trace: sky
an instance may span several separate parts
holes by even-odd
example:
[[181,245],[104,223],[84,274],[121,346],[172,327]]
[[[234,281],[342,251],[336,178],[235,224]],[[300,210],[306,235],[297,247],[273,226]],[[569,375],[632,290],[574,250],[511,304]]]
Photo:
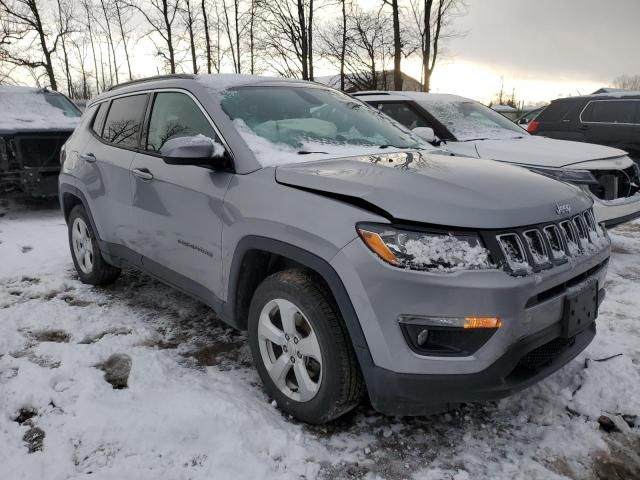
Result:
[[[459,35],[445,42],[440,61],[432,78],[432,87],[435,92],[458,94],[487,103],[493,100],[503,84],[505,93],[510,95],[514,88],[516,99],[530,106],[560,97],[589,93],[603,86],[610,86],[615,78],[623,74],[640,74],[640,55],[637,51],[640,40],[640,0],[465,0],[468,5],[466,14],[455,19],[454,28]],[[155,48],[149,37],[143,37],[132,51],[135,76],[149,76],[159,73]],[[403,59],[403,71],[420,80],[420,61],[416,58]],[[337,74],[335,69],[316,58],[316,76]],[[382,0],[358,0],[362,8],[378,8]],[[146,32],[146,24],[134,19],[134,29]],[[331,16],[319,11],[318,22],[328,21]],[[19,83],[32,83],[31,78],[27,77]],[[189,65],[185,52],[185,69]],[[406,5],[411,0],[400,0]],[[119,70],[124,73],[124,62]]]
[[[516,97],[531,103],[545,101],[562,96],[589,93],[600,87],[610,85],[617,76],[624,74],[640,74],[640,55],[637,50],[640,43],[640,0],[468,0],[468,13],[463,17],[456,19],[455,29],[465,34],[448,42],[445,60],[438,66],[433,79],[434,90],[459,94],[486,101],[500,90],[501,77],[508,92],[516,88]],[[419,76],[419,62],[407,62],[406,72]]]

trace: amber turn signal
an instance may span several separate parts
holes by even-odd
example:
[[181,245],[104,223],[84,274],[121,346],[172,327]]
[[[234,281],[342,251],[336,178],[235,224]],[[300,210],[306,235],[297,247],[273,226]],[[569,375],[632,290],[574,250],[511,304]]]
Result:
[[382,259],[391,264],[396,266],[400,264],[400,262],[393,253],[387,246],[382,239],[377,233],[371,232],[366,230],[358,229],[358,233],[368,247]]
[[502,322],[499,318],[491,317],[464,317],[464,328],[467,329],[485,329],[483,328],[496,329],[502,327]]

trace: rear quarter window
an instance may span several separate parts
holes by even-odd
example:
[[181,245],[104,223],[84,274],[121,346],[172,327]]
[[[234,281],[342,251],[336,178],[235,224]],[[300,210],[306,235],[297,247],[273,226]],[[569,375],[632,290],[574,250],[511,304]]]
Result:
[[99,105],[94,117],[91,128],[98,136],[102,136],[102,133],[106,116],[108,109],[109,102],[104,102]]
[[102,138],[108,142],[120,146],[133,148],[138,146],[138,141],[139,133],[142,128],[143,119],[146,107],[147,99],[147,94],[140,94],[114,99],[111,103],[107,116],[102,134]]
[[559,122],[563,120],[568,116],[571,111],[573,106],[573,102],[567,101],[557,101],[553,102],[548,106],[536,117],[536,121],[541,122]]

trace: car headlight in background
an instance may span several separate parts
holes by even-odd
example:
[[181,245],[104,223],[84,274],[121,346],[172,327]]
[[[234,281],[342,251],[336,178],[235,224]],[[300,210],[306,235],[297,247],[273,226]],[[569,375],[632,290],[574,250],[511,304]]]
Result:
[[390,264],[398,267],[419,270],[446,272],[461,270],[469,270],[495,268],[488,251],[483,245],[478,235],[472,234],[462,234],[422,232],[399,229],[387,225],[373,224],[358,224],[357,229],[359,235],[367,246],[383,260]]
[[598,182],[591,172],[587,170],[546,168],[540,167],[533,167],[527,166],[526,168],[534,172],[565,182],[582,185],[598,184]]

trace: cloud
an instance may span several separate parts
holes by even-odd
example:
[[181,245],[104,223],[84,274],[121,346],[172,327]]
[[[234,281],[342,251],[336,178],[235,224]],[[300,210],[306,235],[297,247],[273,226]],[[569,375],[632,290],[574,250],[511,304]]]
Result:
[[457,20],[456,29],[468,32],[464,37],[452,40],[447,48],[456,60],[466,60],[489,65],[496,70],[504,69],[505,75],[558,81],[577,80],[610,83],[616,77],[625,73],[640,73],[640,55],[636,52],[640,41],[640,35],[637,23],[640,18],[640,0],[469,0],[470,7],[468,15]]

